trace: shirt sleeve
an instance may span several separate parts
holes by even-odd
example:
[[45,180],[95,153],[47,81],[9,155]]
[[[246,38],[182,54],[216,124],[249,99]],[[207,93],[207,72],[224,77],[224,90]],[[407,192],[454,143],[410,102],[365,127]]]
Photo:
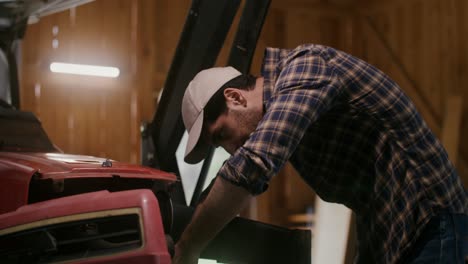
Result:
[[285,65],[281,71],[275,85],[272,97],[268,100],[265,114],[255,130],[243,146],[236,151],[223,165],[218,174],[235,185],[242,186],[255,196],[267,190],[269,180],[280,170],[296,149],[309,126],[331,107],[339,92],[338,78],[333,68],[328,66],[325,58],[310,51],[305,51],[294,55],[282,61]]

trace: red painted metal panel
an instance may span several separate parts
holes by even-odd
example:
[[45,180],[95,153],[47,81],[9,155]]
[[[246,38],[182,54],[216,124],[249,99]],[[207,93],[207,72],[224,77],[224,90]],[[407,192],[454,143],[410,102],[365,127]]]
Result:
[[35,171],[35,169],[31,167],[20,164],[10,160],[5,160],[0,157],[0,214],[14,210],[20,206],[27,204],[28,197],[29,183],[31,178]]
[[32,177],[35,173],[39,179],[94,178],[106,178],[116,176],[127,178],[152,179],[172,182],[176,181],[176,175],[147,167],[114,161],[112,161],[112,167],[103,167],[102,164],[106,159],[89,156],[64,154],[60,153],[26,153],[0,152],[0,214],[12,211],[19,207],[27,204],[28,200],[29,185]]
[[122,177],[142,178],[156,179],[172,181],[176,180],[175,175],[155,169],[138,165],[125,163],[111,160],[113,166],[109,167],[101,166],[107,159],[90,156],[55,153],[26,153],[0,152],[0,159],[12,163],[16,163],[25,171],[29,171],[36,170],[40,172],[40,178],[65,178],[72,175],[76,177],[103,177],[103,175],[111,176],[117,173]]
[[87,259],[81,259],[75,263],[152,263],[169,264],[171,262],[166,243],[163,226],[157,199],[150,190],[142,189],[138,190],[134,190],[111,193],[107,191],[102,191],[66,197],[24,206],[20,208],[16,211],[0,215],[0,230],[7,228],[52,218],[117,209],[132,208],[140,208],[142,213],[144,247],[136,250],[120,253],[116,255],[112,255]]

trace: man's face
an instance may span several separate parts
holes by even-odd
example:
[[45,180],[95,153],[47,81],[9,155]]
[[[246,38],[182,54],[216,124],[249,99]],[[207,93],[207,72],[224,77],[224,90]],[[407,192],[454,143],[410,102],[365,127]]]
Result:
[[248,107],[235,101],[231,101],[227,98],[226,102],[227,110],[223,113],[213,122],[205,124],[203,135],[204,139],[209,144],[216,147],[221,146],[229,153],[233,155],[236,150],[242,146],[256,128],[262,116],[262,113],[257,113]]

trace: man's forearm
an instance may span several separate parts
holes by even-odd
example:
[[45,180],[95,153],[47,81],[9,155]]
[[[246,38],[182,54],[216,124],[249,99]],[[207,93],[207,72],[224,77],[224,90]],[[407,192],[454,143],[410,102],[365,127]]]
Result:
[[182,254],[189,252],[199,254],[224,226],[231,221],[250,200],[252,196],[248,191],[243,188],[234,185],[218,176],[211,190],[204,201],[198,206],[190,223],[186,228],[176,246],[176,251],[180,250]]

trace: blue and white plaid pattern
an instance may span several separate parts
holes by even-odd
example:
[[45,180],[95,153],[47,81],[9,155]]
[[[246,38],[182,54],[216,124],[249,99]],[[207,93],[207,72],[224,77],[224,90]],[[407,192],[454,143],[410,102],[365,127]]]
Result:
[[265,115],[246,143],[221,168],[219,175],[233,183],[244,187],[255,195],[266,190],[270,178],[278,173],[288,159],[305,180],[321,198],[327,201],[341,203],[352,209],[357,215],[359,249],[357,263],[396,263],[417,238],[428,220],[440,210],[468,214],[468,200],[460,180],[448,158],[445,150],[427,126],[408,97],[390,78],[373,66],[348,54],[331,48],[318,45],[303,45],[292,50],[266,49],[263,65]]

